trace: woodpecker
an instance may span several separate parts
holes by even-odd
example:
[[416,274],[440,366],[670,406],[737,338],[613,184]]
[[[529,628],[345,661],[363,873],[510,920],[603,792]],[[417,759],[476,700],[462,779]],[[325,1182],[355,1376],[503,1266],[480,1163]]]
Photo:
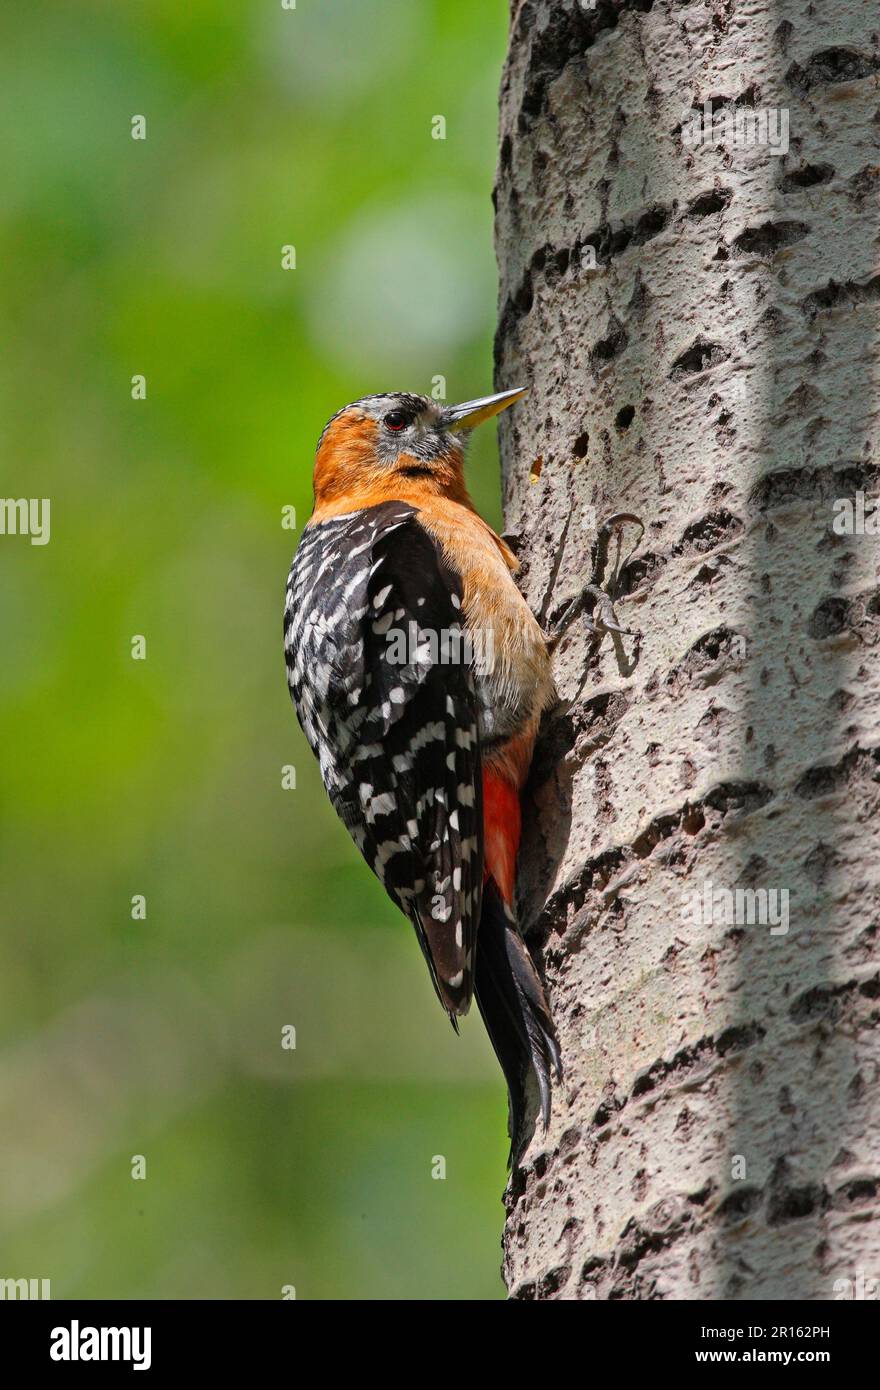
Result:
[[[369,866],[414,927],[437,994],[455,1029],[474,996],[508,1084],[511,1159],[522,1150],[529,1073],[535,1078],[544,1130],[550,1117],[551,1075],[563,1076],[559,1044],[545,991],[517,924],[514,880],[521,829],[521,796],[542,715],[557,699],[550,660],[561,630],[548,639],[513,580],[519,564],[508,546],[476,512],[463,480],[465,444],[471,430],[524,396],[519,388],[450,407],[407,392],[367,396],[336,412],[319,438],[314,468],[314,509],[293,559],[287,585],[283,640],[291,699],[332,803]],[[593,632],[620,631],[605,595],[589,585],[565,615],[564,626],[587,607],[596,610]]]

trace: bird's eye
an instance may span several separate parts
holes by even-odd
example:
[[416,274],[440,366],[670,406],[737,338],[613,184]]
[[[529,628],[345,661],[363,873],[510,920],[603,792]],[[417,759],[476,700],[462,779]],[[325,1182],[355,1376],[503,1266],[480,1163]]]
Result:
[[409,418],[405,412],[401,410],[395,410],[388,413],[384,418],[384,422],[387,428],[393,431],[399,431],[405,428],[409,422]]

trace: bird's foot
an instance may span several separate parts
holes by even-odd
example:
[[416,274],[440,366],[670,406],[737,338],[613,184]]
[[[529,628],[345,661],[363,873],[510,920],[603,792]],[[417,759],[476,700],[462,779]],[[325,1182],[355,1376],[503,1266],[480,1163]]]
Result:
[[[645,528],[640,518],[633,514],[620,512],[608,517],[599,527],[592,547],[590,580],[563,605],[561,615],[546,640],[551,654],[578,616],[584,616],[588,631],[598,646],[606,633],[639,637],[638,631],[623,626],[618,622],[613,605],[623,564],[621,560],[623,533],[628,525],[639,526],[638,538],[626,558],[628,562],[640,542]],[[612,572],[606,582],[606,573],[612,536],[616,542]]]

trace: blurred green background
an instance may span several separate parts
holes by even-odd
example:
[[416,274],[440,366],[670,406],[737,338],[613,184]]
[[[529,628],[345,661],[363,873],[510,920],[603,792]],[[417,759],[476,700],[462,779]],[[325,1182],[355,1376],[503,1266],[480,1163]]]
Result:
[[[450,401],[489,391],[496,288],[490,195],[496,154],[496,97],[508,19],[505,0],[298,0],[295,11],[275,0],[30,0],[0,20],[4,354],[0,419],[3,496],[51,498],[51,543],[0,535],[3,844],[0,955],[0,1277],[51,1278],[53,1297],[276,1298],[291,1284],[300,1298],[496,1298],[504,1294],[498,1271],[507,1144],[505,1090],[475,1011],[457,1040],[434,997],[413,934],[366,869],[330,808],[288,699],[280,637],[284,582],[297,535],[281,527],[285,505],[307,520],[314,444],[327,417],[346,401],[378,389],[429,390],[444,375]],[[474,496],[491,521],[499,518],[495,439],[487,428],[468,464]],[[146,1181],[131,1179],[132,1155],[146,1157]],[[134,894],[146,896],[146,920],[131,920]],[[146,637],[146,661],[131,659],[133,635]],[[146,400],[131,399],[133,375],[146,376]],[[282,270],[282,246],[296,246],[296,270]],[[146,140],[131,139],[132,116],[146,117]],[[283,765],[296,766],[297,789],[282,789]],[[281,1048],[283,1026],[296,1027],[296,1050]],[[447,118],[446,140],[432,139],[434,116]],[[434,1156],[446,1158],[446,1180],[432,1179]]]

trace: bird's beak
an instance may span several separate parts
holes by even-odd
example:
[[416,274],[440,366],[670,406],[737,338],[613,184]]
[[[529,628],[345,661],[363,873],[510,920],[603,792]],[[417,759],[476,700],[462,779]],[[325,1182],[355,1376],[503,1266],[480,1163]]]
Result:
[[454,432],[471,429],[491,418],[517,401],[526,394],[526,388],[518,388],[444,408],[441,418],[443,427]]

